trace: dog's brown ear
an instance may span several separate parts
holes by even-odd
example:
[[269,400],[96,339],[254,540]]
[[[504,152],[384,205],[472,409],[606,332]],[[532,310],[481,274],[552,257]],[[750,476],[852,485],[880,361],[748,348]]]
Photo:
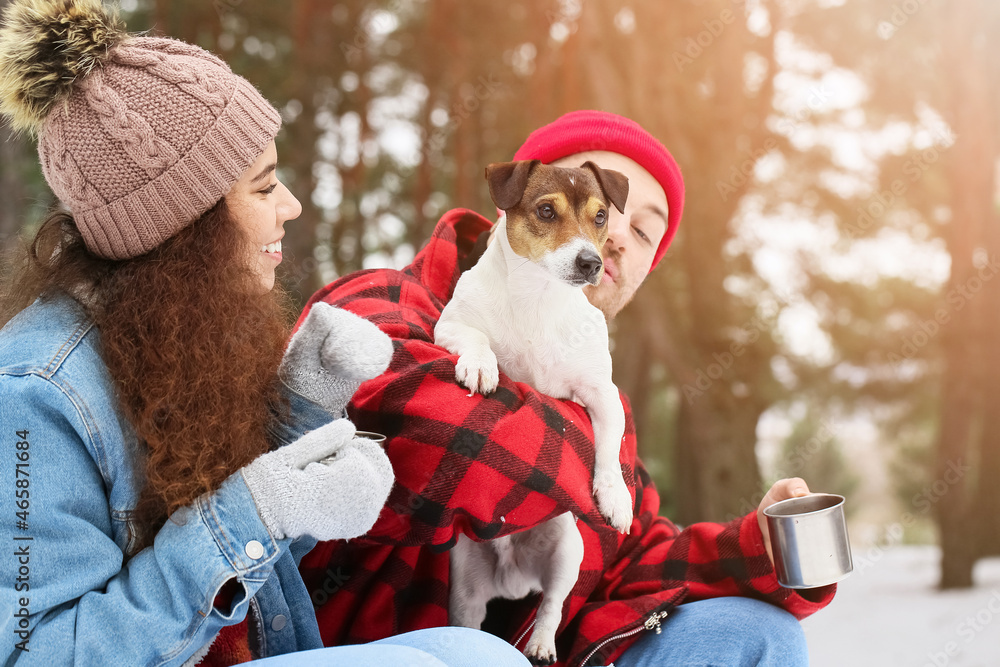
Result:
[[485,172],[492,200],[498,208],[505,211],[511,209],[519,203],[524,193],[530,172],[537,165],[541,163],[538,159],[529,161],[523,161],[499,163],[492,163],[487,166]]
[[599,167],[593,162],[587,161],[580,167],[590,169],[595,175],[604,193],[619,212],[623,213],[629,190],[628,178],[623,174],[619,172],[611,170],[606,170]]

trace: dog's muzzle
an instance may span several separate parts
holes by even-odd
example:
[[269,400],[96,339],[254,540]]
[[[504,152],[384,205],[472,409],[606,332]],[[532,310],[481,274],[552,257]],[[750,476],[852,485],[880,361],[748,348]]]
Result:
[[596,285],[600,278],[603,265],[601,257],[595,251],[587,249],[579,253],[575,260],[575,264],[578,274],[583,281],[592,285]]

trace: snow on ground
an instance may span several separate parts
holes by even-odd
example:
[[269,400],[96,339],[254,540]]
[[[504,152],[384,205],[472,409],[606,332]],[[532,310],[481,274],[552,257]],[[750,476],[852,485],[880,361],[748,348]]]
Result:
[[975,587],[965,591],[937,591],[939,549],[932,546],[897,546],[883,550],[875,548],[854,550],[854,572],[839,585],[838,592],[830,606],[802,622],[810,650],[810,666],[817,667],[1000,667],[1000,558],[981,559],[974,572]]

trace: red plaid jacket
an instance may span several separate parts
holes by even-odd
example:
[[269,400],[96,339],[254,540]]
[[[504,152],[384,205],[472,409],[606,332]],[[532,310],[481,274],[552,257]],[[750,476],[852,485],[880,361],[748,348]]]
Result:
[[[313,599],[325,645],[368,642],[404,632],[448,624],[449,549],[460,532],[481,540],[516,532],[572,510],[578,517],[586,549],[579,579],[566,604],[557,642],[561,665],[606,664],[617,657],[644,630],[653,628],[662,615],[681,602],[723,596],[747,596],[769,601],[802,618],[830,603],[836,587],[831,586],[801,594],[779,586],[765,551],[755,512],[726,524],[700,523],[681,530],[659,514],[659,496],[636,453],[635,429],[626,400],[626,438],[621,453],[624,474],[635,499],[635,516],[629,536],[621,536],[604,522],[592,499],[593,435],[587,412],[575,402],[553,399],[501,375],[499,387],[491,396],[472,395],[455,381],[455,357],[433,344],[433,329],[460,276],[459,265],[491,222],[471,211],[453,209],[441,219],[431,240],[406,270],[365,270],[342,278],[313,295],[305,311],[319,299],[367,318],[394,339],[395,353],[388,371],[361,386],[348,411],[359,429],[384,432],[397,481],[378,522],[363,539],[319,544],[303,561],[300,568]],[[522,649],[539,599],[534,597],[490,609],[493,630]]]

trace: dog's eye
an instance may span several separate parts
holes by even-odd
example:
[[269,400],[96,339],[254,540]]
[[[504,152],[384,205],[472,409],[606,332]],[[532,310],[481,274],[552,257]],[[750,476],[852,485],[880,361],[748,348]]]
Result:
[[605,225],[607,218],[607,212],[601,209],[597,214],[595,218],[595,224],[597,227],[601,227]]
[[555,212],[554,207],[550,204],[543,204],[537,208],[537,213],[540,218],[547,220],[551,220],[555,218]]

